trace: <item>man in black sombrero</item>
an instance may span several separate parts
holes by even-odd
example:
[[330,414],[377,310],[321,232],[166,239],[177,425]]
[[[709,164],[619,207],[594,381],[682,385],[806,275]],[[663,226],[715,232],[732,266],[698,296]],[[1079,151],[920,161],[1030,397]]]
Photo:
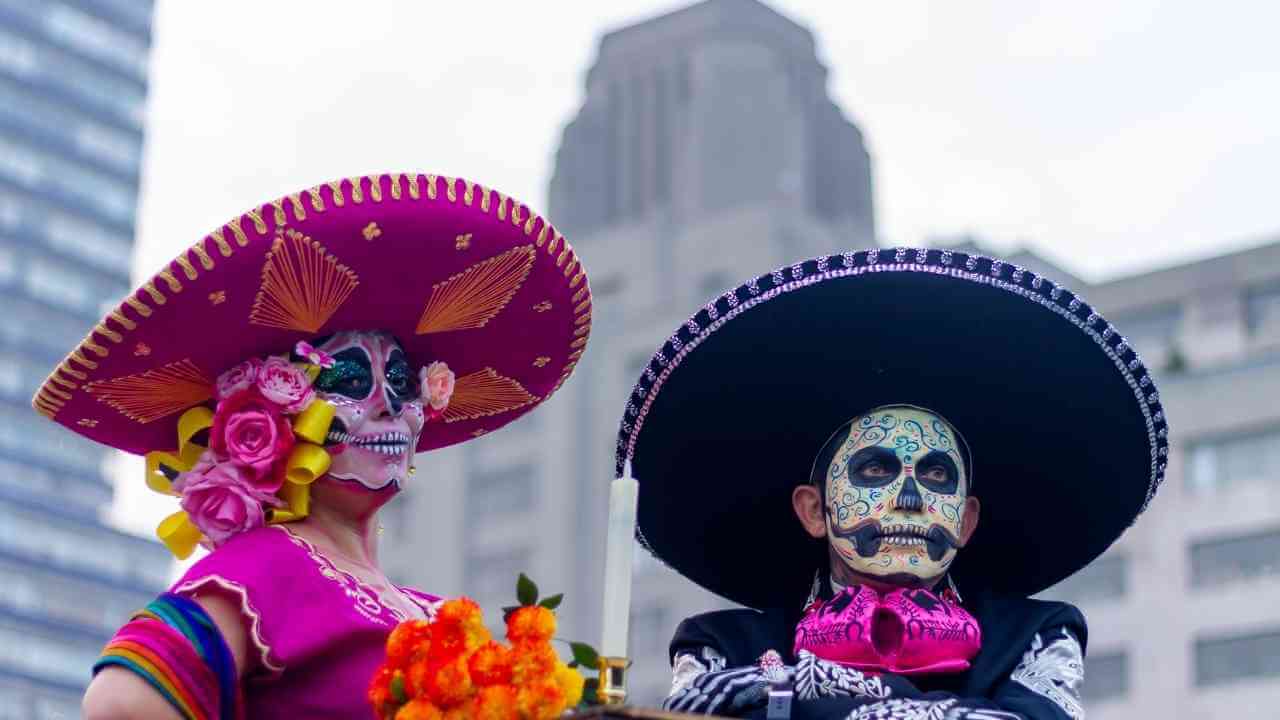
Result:
[[637,534],[654,555],[695,582],[748,608],[697,615],[682,622],[670,646],[675,678],[667,709],[742,717],[1078,720],[1087,630],[1083,615],[1070,605],[1027,598],[1078,571],[1104,551],[1145,508],[1164,476],[1168,429],[1152,379],[1123,337],[1080,298],[1029,271],[990,258],[938,250],[896,249],[829,255],[776,271],[728,292],[695,315],[656,354],[629,403],[619,439],[619,469],[628,459],[641,486]]

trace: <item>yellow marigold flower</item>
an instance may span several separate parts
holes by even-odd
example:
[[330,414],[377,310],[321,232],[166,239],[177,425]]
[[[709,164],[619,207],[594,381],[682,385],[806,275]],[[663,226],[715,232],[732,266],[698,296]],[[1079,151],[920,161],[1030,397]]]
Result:
[[386,645],[387,663],[394,668],[406,668],[416,656],[425,656],[430,649],[431,623],[424,620],[410,620],[398,624],[388,637]]
[[549,609],[538,606],[524,606],[512,613],[507,622],[507,637],[512,643],[523,642],[547,642],[554,636],[556,629],[556,622],[554,613]]
[[517,707],[517,694],[515,689],[507,684],[482,688],[472,701],[469,708],[471,712],[468,716],[474,720],[518,720]]
[[394,720],[442,720],[443,716],[440,710],[428,701],[419,699],[420,700],[414,700],[403,706],[394,716]]
[[424,675],[424,685],[428,699],[441,708],[448,708],[464,702],[473,692],[473,685],[469,673],[467,656],[460,656],[441,665],[429,665]]
[[470,657],[469,662],[470,675],[474,684],[481,687],[509,684],[512,680],[514,659],[511,650],[492,640],[479,647]]
[[390,667],[382,666],[376,672],[368,690],[368,699],[378,717],[383,718],[389,715],[395,708],[396,704],[392,696],[390,685],[394,672]]
[[552,681],[544,681],[521,687],[517,690],[516,706],[521,718],[528,720],[554,720],[562,715],[567,706],[565,695],[561,689]]
[[565,696],[566,706],[575,706],[581,701],[585,679],[579,672],[562,663],[557,665],[554,671],[554,677],[557,684]]

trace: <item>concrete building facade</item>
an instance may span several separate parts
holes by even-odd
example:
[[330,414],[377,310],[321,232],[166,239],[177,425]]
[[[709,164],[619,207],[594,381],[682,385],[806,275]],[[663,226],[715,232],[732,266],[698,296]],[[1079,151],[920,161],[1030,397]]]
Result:
[[6,301],[0,327],[0,719],[66,719],[79,717],[79,697],[89,680],[89,668],[112,632],[166,584],[170,557],[161,545],[107,528],[99,519],[114,494],[103,464],[111,451],[37,417],[28,403],[45,376],[128,289],[143,133],[152,7],[150,0],[0,0],[0,290]]

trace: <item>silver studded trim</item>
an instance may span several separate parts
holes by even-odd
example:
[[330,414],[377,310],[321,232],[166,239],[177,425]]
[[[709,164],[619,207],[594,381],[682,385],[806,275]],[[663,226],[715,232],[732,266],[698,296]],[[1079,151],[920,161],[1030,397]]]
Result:
[[[685,325],[692,337],[669,359],[660,351],[653,360],[661,370],[653,379],[652,363],[644,378],[651,383],[630,427],[621,434],[625,447],[620,447],[617,463],[619,473],[624,462],[634,456],[636,442],[648,413],[667,378],[688,354],[722,326],[742,313],[777,296],[826,280],[875,272],[927,272],[992,286],[1039,304],[1070,322],[1089,336],[1112,362],[1133,391],[1146,426],[1151,459],[1148,492],[1138,515],[1145,510],[1165,477],[1168,427],[1157,430],[1155,424],[1166,422],[1157,392],[1146,392],[1151,380],[1144,375],[1140,381],[1137,374],[1144,366],[1136,355],[1128,361],[1123,356],[1131,350],[1123,340],[1113,348],[1109,342],[1115,332],[1112,326],[1106,323],[1100,333],[1091,326],[1102,317],[1091,315],[1088,322],[1057,302],[1063,290],[1055,285],[1049,298],[1008,281],[949,267],[951,257],[949,251],[942,251],[941,265],[926,263],[902,263],[880,264],[877,250],[866,251],[866,266],[850,267],[848,252],[842,258],[847,266],[842,270],[821,272],[784,284],[780,280],[781,270],[772,272],[774,287],[761,295],[755,279],[745,285],[752,296],[703,328],[693,318]],[[1041,276],[1033,276],[1031,287],[1037,289],[1043,284]],[[966,268],[977,267],[977,256],[969,256]],[[641,543],[648,549],[649,545],[638,532]]]
[[895,262],[900,263],[904,262],[908,253],[908,249],[904,247],[898,247],[895,252]]

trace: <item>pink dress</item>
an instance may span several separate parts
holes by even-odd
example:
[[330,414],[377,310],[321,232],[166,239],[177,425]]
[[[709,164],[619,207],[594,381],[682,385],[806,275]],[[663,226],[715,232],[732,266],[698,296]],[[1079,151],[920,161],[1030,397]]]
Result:
[[[377,591],[335,565],[310,543],[282,526],[272,526],[241,533],[198,562],[174,586],[172,592],[189,597],[215,590],[239,604],[249,633],[249,665],[242,681],[247,720],[350,718],[372,717],[365,693],[374,672],[384,659],[384,640],[397,623],[410,618],[394,604],[379,596]],[[425,618],[433,617],[440,598],[400,587]]]

